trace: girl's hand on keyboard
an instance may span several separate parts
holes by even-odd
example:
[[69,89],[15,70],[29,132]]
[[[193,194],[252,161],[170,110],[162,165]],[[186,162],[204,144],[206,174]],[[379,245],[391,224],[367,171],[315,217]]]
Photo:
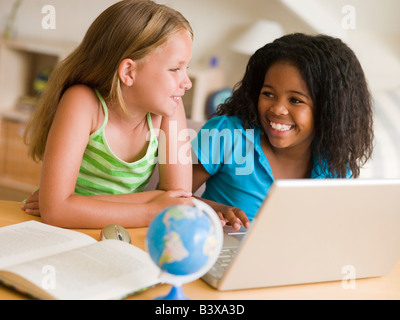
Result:
[[222,226],[231,225],[234,229],[234,230],[238,231],[242,225],[246,228],[250,227],[250,222],[245,212],[238,208],[221,204],[207,199],[199,198],[198,199],[206,203],[214,209],[218,215],[219,219],[221,220]]
[[214,207],[214,209],[217,213],[221,221],[223,226],[226,224],[231,225],[236,231],[240,229],[241,225],[242,225],[246,228],[250,227],[250,222],[245,213],[241,209],[234,207],[224,205],[220,204],[218,207]]

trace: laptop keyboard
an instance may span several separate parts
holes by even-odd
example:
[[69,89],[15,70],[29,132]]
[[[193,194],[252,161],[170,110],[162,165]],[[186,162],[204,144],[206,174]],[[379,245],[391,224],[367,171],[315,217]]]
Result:
[[217,279],[223,278],[222,277],[226,270],[229,265],[230,264],[238,249],[238,247],[234,247],[236,248],[224,248],[222,249],[218,258],[216,262],[213,267],[209,270],[209,274],[213,277]]
[[229,226],[224,226],[224,238],[223,247],[217,260],[213,266],[203,277],[204,280],[210,284],[215,287],[226,271],[236,254],[239,249],[241,241],[246,233],[246,229],[243,227],[238,231],[233,230],[233,228]]

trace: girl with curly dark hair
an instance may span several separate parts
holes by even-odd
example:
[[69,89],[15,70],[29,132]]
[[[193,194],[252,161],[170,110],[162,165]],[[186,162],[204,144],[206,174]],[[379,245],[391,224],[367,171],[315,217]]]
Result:
[[246,225],[254,218],[274,179],[357,178],[361,168],[372,155],[373,145],[373,115],[371,98],[362,68],[354,52],[339,39],[324,35],[311,36],[302,34],[290,34],[262,47],[250,58],[243,80],[236,85],[232,97],[218,108],[217,115],[203,127],[193,145],[200,163],[194,165],[193,192],[206,180],[206,189],[202,197],[215,202],[214,206],[222,221],[231,223],[237,229],[242,224]]

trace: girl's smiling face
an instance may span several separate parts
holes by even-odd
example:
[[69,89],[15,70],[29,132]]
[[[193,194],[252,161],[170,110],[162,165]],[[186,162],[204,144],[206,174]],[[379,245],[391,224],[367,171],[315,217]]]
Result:
[[185,91],[190,89],[192,84],[187,73],[188,65],[192,56],[192,39],[190,35],[187,31],[180,31],[169,39],[165,44],[157,48],[151,53],[135,64],[133,76],[134,82],[125,93],[124,98],[128,104],[145,111],[164,116],[171,116],[176,113],[176,108],[182,103],[181,101]]
[[263,85],[261,89],[258,104],[258,110],[261,124],[265,133],[268,138],[271,148],[280,150],[290,148],[295,148],[300,150],[298,151],[309,149],[314,137],[314,105],[307,87],[301,76],[299,69],[290,62],[281,61],[273,64],[266,73]]

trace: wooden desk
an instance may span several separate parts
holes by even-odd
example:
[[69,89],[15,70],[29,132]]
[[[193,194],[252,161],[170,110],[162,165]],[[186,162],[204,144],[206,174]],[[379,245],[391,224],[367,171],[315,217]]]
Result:
[[[279,299],[386,299],[400,300],[400,260],[389,274],[383,277],[356,280],[356,289],[346,289],[342,287],[341,281],[290,286],[257,289],[222,292],[213,289],[204,282],[200,280],[184,285],[184,292],[190,298],[196,300],[236,300]],[[20,203],[12,202],[0,201],[0,227],[22,222],[29,220],[40,220],[40,218],[30,216],[24,213],[20,208]],[[170,289],[170,285],[161,285],[129,298],[131,299],[149,300],[168,293]],[[133,244],[143,249],[147,228],[140,228],[138,229],[129,229]],[[0,299],[26,299],[25,297],[4,287],[0,286]],[[100,230],[86,229],[80,231],[91,236],[97,240],[100,240]]]

